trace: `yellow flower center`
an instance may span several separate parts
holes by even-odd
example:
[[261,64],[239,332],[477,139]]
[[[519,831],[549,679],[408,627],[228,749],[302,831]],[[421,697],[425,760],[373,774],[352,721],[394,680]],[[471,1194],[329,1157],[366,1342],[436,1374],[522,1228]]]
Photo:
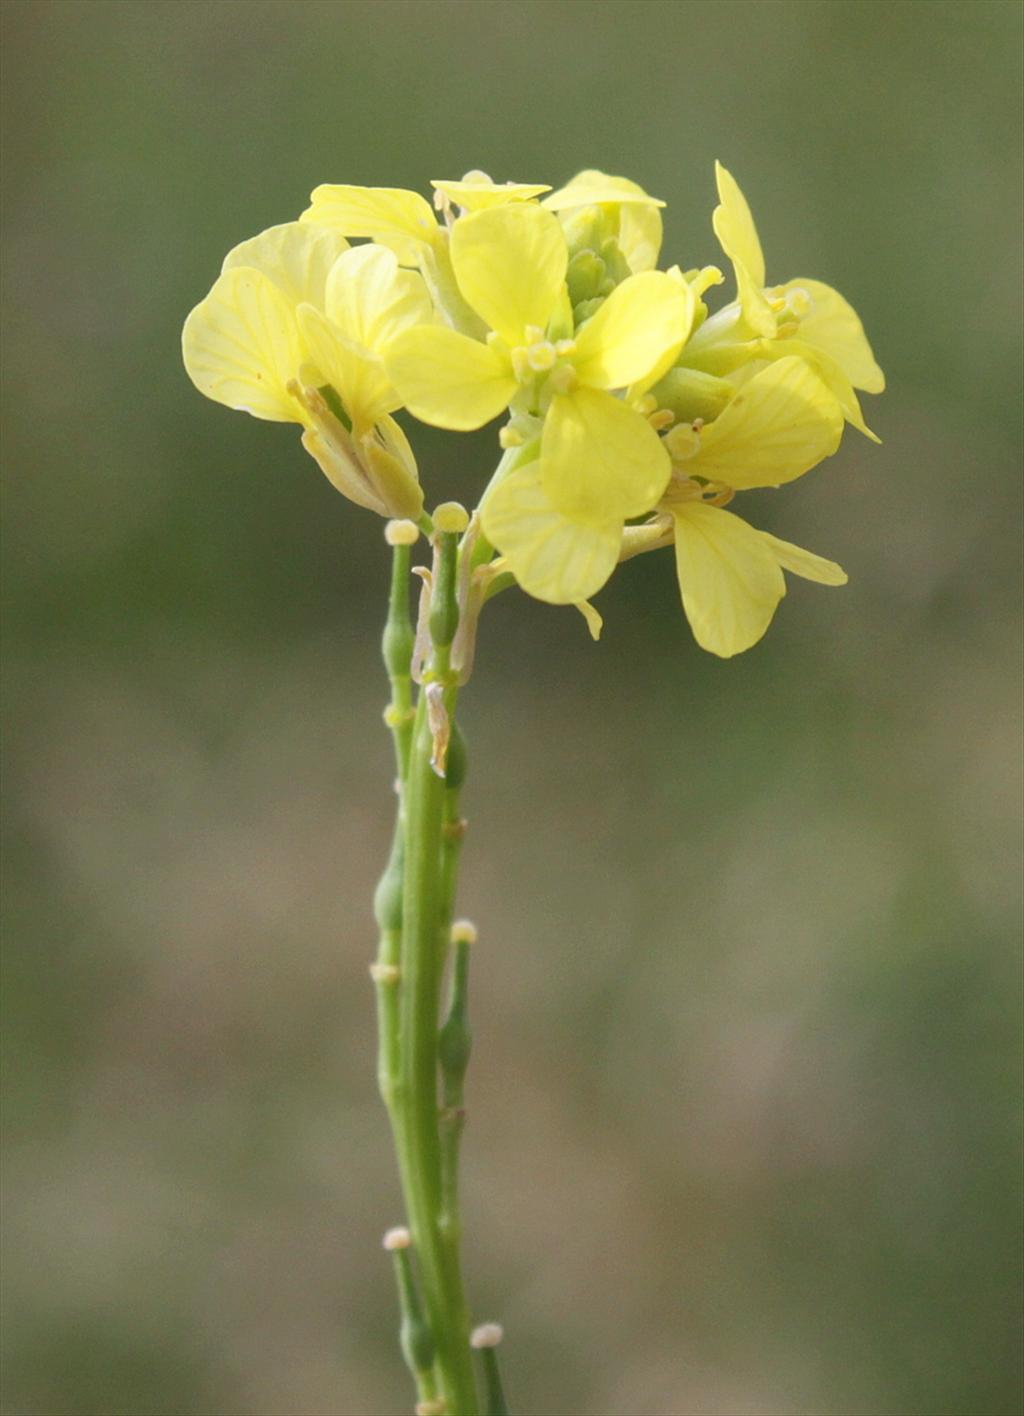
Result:
[[569,393],[577,384],[576,372],[569,361],[575,350],[575,343],[572,339],[550,340],[545,336],[545,332],[536,326],[528,326],[525,332],[526,343],[511,350],[510,355],[514,375],[521,384],[529,383],[538,375],[550,374],[549,382],[554,392]]

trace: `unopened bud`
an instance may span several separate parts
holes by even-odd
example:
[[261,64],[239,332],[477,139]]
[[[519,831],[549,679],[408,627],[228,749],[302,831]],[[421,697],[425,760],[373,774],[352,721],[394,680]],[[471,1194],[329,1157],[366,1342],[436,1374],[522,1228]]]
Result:
[[436,530],[447,533],[460,534],[468,527],[469,515],[465,508],[457,502],[446,502],[438,506],[433,515],[433,520]]
[[444,1401],[440,1399],[430,1399],[423,1401],[417,1402],[414,1408],[415,1416],[445,1416],[447,1411],[447,1407]]
[[473,1348],[478,1350],[497,1347],[503,1339],[503,1329],[501,1325],[493,1322],[480,1325],[473,1330],[470,1336],[470,1343]]
[[700,441],[699,430],[692,424],[678,424],[664,437],[665,444],[674,462],[683,462],[694,456],[700,450]]
[[410,1230],[404,1226],[398,1226],[388,1229],[384,1234],[382,1242],[384,1249],[391,1252],[408,1248],[412,1244]]
[[412,520],[402,519],[387,521],[385,528],[385,539],[390,546],[412,546],[419,537],[419,529]]
[[467,919],[460,919],[453,923],[451,929],[451,943],[464,943],[471,945],[477,943],[478,933],[476,926]]

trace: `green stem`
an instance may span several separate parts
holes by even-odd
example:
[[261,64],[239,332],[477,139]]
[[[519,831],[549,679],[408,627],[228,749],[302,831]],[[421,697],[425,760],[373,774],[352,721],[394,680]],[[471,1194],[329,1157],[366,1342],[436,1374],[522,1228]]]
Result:
[[459,1267],[458,1230],[444,1212],[438,1106],[438,1023],[443,957],[438,946],[442,908],[442,850],[446,787],[431,765],[433,746],[424,692],[417,711],[407,782],[401,980],[399,997],[400,1079],[396,1102],[401,1117],[396,1138],[409,1218],[418,1259],[425,1304],[435,1340],[438,1377],[451,1416],[477,1416],[477,1398],[468,1342],[469,1320]]
[[[382,942],[377,967],[381,1089],[388,1106],[427,1323],[434,1345],[433,1377],[448,1416],[478,1416],[478,1402],[469,1342],[469,1320],[460,1271],[458,1217],[443,1179],[438,1097],[440,996],[457,867],[460,738],[445,748],[444,724],[453,720],[457,689],[450,663],[450,645],[459,621],[455,584],[456,535],[438,533],[430,611],[432,650],[414,718],[410,713],[412,633],[408,612],[409,547],[396,547],[384,651],[393,693],[386,717],[394,735],[400,782],[400,806],[391,858],[376,897]],[[424,1373],[417,1372],[420,1395],[424,1395]],[[452,780],[440,775],[451,762]]]
[[485,1347],[480,1349],[481,1361],[484,1372],[485,1396],[485,1416],[509,1416],[509,1410],[501,1379],[496,1347]]

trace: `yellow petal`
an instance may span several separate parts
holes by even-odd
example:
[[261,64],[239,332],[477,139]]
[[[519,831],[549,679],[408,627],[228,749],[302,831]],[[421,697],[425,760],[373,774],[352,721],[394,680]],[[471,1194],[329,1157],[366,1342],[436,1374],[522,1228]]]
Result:
[[793,480],[836,451],[842,435],[843,417],[838,402],[808,362],[790,355],[766,367],[744,384],[716,420],[702,430],[700,450],[686,463],[688,474],[704,477],[737,489],[780,485]]
[[484,533],[506,558],[521,587],[536,598],[555,604],[574,604],[585,600],[607,581],[617,562],[622,522],[612,517],[595,524],[574,521],[553,507],[545,493],[541,462],[535,461],[506,475],[487,496],[481,509]]
[[580,612],[584,619],[592,639],[596,642],[600,639],[603,627],[603,618],[593,605],[588,601],[581,601],[576,603],[574,607]]
[[542,205],[552,211],[560,211],[588,205],[624,203],[646,205],[656,208],[665,207],[665,202],[649,195],[639,185],[627,178],[610,175],[595,169],[580,171],[565,185],[544,199]]
[[409,327],[434,322],[434,310],[425,284],[418,272],[400,269],[395,254],[383,246],[370,244],[351,249],[336,261],[327,283],[325,310],[331,321],[343,335],[372,352],[382,354],[394,337]]
[[882,393],[885,387],[885,376],[875,360],[860,319],[844,297],[827,284],[812,279],[795,279],[779,288],[785,296],[794,291],[805,291],[814,303],[811,312],[800,319],[798,337],[808,344],[819,349],[834,359],[853,386],[873,394]]
[[765,281],[765,262],[750,208],[741,190],[729,171],[720,162],[715,163],[716,181],[720,204],[713,213],[713,229],[728,259],[740,261],[755,284],[763,288]]
[[261,271],[277,286],[294,307],[305,302],[323,310],[327,278],[333,264],[341,254],[349,249],[347,241],[335,231],[298,222],[291,222],[272,227],[233,248],[223,262],[223,270],[246,267]]
[[674,508],[676,535],[676,568],[684,609],[698,644],[708,651],[726,659],[750,647],[763,636],[785,591],[785,581],[776,557],[762,535],[734,514],[700,502],[690,502]]
[[612,520],[622,521],[646,512],[658,501],[667,484],[671,468],[668,452],[645,418],[618,399],[598,389],[579,387],[573,393],[554,397],[542,433],[542,476],[549,501],[568,516],[602,525]]
[[600,388],[621,388],[642,379],[659,365],[670,367],[688,335],[696,303],[690,287],[661,272],[649,271],[627,278],[611,293],[592,318],[583,325],[576,336],[573,360],[578,376],[583,383]]
[[420,261],[423,244],[431,245],[440,238],[440,230],[430,204],[418,193],[403,189],[379,188],[326,184],[317,187],[311,195],[311,206],[301,214],[301,221],[329,227],[345,236],[369,238],[393,250],[403,265],[416,265]]
[[508,404],[518,388],[508,358],[490,346],[443,327],[421,326],[402,332],[388,347],[384,366],[402,401],[420,421],[455,430],[468,430],[480,427],[498,415]]
[[468,212],[480,211],[515,202],[528,201],[551,189],[549,184],[527,184],[517,183],[497,184],[489,180],[468,180],[464,178],[459,181],[433,180],[430,185]]
[[837,362],[823,349],[798,338],[756,341],[758,354],[762,357],[775,360],[796,355],[816,371],[838,402],[846,420],[876,444],[882,441],[867,425],[858,399],[851,382]]
[[288,422],[302,421],[286,386],[296,376],[304,356],[293,307],[274,283],[258,270],[235,267],[220,276],[205,299],[188,315],[183,332],[183,357],[187,373],[199,390],[213,400],[263,419]]
[[804,549],[761,531],[760,535],[769,546],[782,568],[803,578],[826,585],[839,586],[847,583],[848,577],[839,565]]
[[619,222],[618,243],[631,270],[636,273],[653,269],[657,264],[663,237],[663,224],[660,211],[656,205],[636,201],[622,204],[619,209]]
[[302,305],[296,314],[309,357],[317,372],[317,380],[331,385],[339,395],[357,436],[371,428],[382,415],[402,406],[385,371],[382,359],[344,336],[324,314],[309,305]]
[[478,212],[458,219],[451,232],[451,257],[458,284],[470,307],[511,346],[523,344],[527,326],[545,328],[561,293],[568,260],[566,244],[557,218],[537,206],[519,203]]
[[754,332],[768,339],[775,334],[777,322],[764,293],[765,263],[760,243],[749,207],[735,179],[721,164],[716,162],[716,179],[720,202],[713,212],[712,225],[722,249],[733,264],[740,302],[745,319]]

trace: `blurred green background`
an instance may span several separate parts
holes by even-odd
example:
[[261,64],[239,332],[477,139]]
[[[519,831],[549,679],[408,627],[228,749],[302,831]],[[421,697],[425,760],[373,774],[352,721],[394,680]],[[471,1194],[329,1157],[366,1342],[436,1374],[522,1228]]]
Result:
[[[179,328],[234,242],[298,213],[322,180],[413,187],[480,166],[497,178],[560,183],[584,165],[628,174],[668,201],[666,253],[687,266],[720,259],[709,227],[716,155],[738,175],[759,220],[772,280],[812,274],[836,284],[861,311],[891,388],[867,409],[883,447],[850,435],[835,460],[790,488],[745,499],[754,521],[844,563],[852,583],[840,592],[794,582],[765,643],[728,664],[698,652],[681,617],[668,555],[629,564],[599,598],[607,631],[594,647],[579,617],[506,594],[489,610],[463,715],[473,754],[462,909],[479,922],[465,1176],[468,1281],[476,1315],[504,1322],[507,1383],[519,1416],[1008,1416],[1019,1409],[1018,695],[1020,7],[1015,3],[601,3],[6,0],[6,1101],[5,1412],[15,1416],[387,1416],[410,1409],[380,1232],[401,1216],[385,1121],[375,1092],[369,896],[386,851],[392,802],[378,642],[387,569],[379,522],[337,497],[286,427],[261,424],[199,398],[180,369]],[[491,461],[492,434],[463,440],[417,436],[429,501],[475,497]]]

